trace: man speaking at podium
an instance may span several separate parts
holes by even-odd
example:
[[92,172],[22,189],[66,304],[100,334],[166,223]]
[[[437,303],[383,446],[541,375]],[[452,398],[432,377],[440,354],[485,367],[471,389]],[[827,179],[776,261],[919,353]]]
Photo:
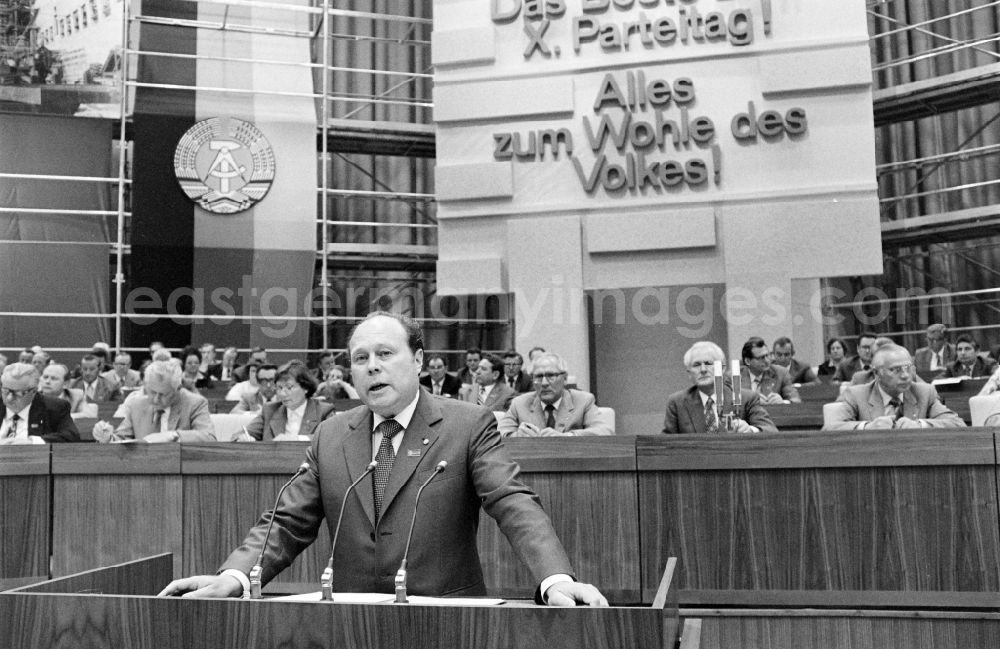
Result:
[[[275,522],[262,558],[262,583],[267,583],[315,539],[324,516],[332,536],[343,498],[352,482],[363,478],[349,495],[333,559],[333,590],[337,592],[393,592],[395,575],[405,551],[417,491],[443,459],[448,467],[428,484],[421,497],[407,563],[409,593],[430,596],[479,596],[487,594],[475,542],[480,506],[493,517],[537,583],[536,600],[551,605],[608,605],[596,587],[574,581],[569,560],[534,492],[517,480],[518,468],[503,446],[492,413],[469,403],[433,396],[418,387],[423,358],[423,340],[419,326],[407,316],[379,312],[368,315],[355,329],[348,340],[353,380],[364,405],[323,422],[307,453],[303,473],[289,485],[274,513],[267,512],[214,576],[197,576],[173,581],[159,594],[198,597],[235,597],[249,590],[248,574],[262,551],[267,524],[273,514]],[[370,476],[363,476],[373,460],[379,463]]]

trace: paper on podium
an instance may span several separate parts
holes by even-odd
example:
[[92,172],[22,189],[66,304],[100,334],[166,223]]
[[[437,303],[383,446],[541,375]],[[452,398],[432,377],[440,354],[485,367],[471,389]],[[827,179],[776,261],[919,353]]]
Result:
[[[505,603],[505,599],[487,598],[452,598],[417,596],[408,596],[408,603],[422,605],[462,606],[495,606]],[[395,598],[393,594],[379,593],[333,593],[333,603],[362,604],[393,603]],[[317,602],[322,601],[322,595],[320,591],[315,592],[269,598],[268,601],[276,601]]]

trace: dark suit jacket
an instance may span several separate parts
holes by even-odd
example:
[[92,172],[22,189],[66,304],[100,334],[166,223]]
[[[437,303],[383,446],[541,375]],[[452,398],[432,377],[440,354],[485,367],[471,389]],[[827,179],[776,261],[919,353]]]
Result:
[[[446,395],[452,398],[459,398],[459,392],[463,383],[456,376],[450,373],[446,372],[442,385],[442,395]],[[419,380],[421,385],[429,391],[432,391],[432,383],[430,375],[421,376]]]
[[855,355],[842,361],[835,372],[832,380],[843,382],[850,381],[855,373],[863,370],[863,363],[859,356]]
[[[480,506],[495,519],[537,583],[555,573],[573,574],[569,561],[536,495],[518,480],[519,467],[511,459],[500,440],[492,413],[459,401],[432,396],[422,389],[414,415],[403,435],[382,503],[382,515],[375,526],[372,477],[366,477],[348,497],[333,566],[333,591],[393,593],[393,579],[401,561],[414,506],[416,491],[442,459],[448,462],[447,468],[423,491],[408,561],[408,589],[411,594],[470,596],[486,594],[476,543]],[[331,536],[348,484],[360,477],[372,458],[372,412],[364,405],[322,422],[305,457],[309,469],[287,489],[278,508],[263,564],[263,582],[267,583],[315,539],[324,516]],[[255,562],[272,512],[267,512],[219,570],[236,569],[248,573]]]
[[947,369],[944,376],[949,377],[961,377],[970,376],[974,378],[990,377],[997,368],[997,363],[991,359],[987,359],[977,356],[972,366],[971,374],[967,373],[963,365],[957,360],[950,364]]
[[[520,394],[533,391],[534,387],[532,377],[523,371],[519,371],[518,375],[515,378],[513,389]],[[502,380],[509,385],[508,379],[505,375]]]
[[[269,441],[279,435],[284,434],[287,421],[287,408],[280,402],[272,402],[263,405],[261,412],[247,425],[247,432],[258,441]],[[319,424],[334,413],[334,405],[311,398],[307,400],[305,410],[300,427],[299,435],[312,436]]]
[[[87,402],[97,403],[100,404],[118,400],[120,396],[120,391],[117,385],[112,385],[107,379],[99,375],[95,380],[94,399],[87,398]],[[86,387],[83,379],[79,378],[71,383],[68,387],[82,390],[86,394]]]
[[[781,366],[772,365],[762,373],[760,379],[762,384],[770,386],[770,391],[778,392],[783,399],[794,403],[801,402],[798,392],[794,385],[787,369]],[[741,375],[742,387],[747,388],[751,387],[752,375],[748,367],[745,364],[741,369]]]
[[[71,416],[71,408],[70,403],[62,399],[51,397],[36,393],[32,400],[28,416],[28,436],[40,436],[46,443],[63,442],[81,442],[77,427]],[[0,400],[0,419],[6,416],[6,406]]]
[[[668,398],[663,433],[670,434],[706,434],[707,430],[704,415],[704,408],[696,385],[687,389],[673,393]],[[748,389],[742,389],[740,393],[741,397],[741,413],[739,418],[763,432],[778,432],[765,408],[760,403],[756,393]],[[726,395],[731,397],[732,389],[727,385],[725,389]]]

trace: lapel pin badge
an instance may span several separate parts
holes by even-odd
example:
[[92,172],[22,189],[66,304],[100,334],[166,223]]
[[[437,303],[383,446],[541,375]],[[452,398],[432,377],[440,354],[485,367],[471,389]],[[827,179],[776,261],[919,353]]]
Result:
[[429,444],[429,440],[427,438],[423,438],[422,440],[422,444],[425,445]]
[[421,449],[408,449],[407,452],[407,457],[420,457],[421,453]]

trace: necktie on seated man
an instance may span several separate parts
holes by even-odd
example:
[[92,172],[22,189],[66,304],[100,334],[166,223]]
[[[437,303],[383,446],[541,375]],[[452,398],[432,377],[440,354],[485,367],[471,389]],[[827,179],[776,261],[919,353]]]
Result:
[[382,433],[382,440],[375,457],[377,465],[373,473],[373,491],[376,522],[380,515],[382,501],[394,461],[395,452],[392,443],[392,438],[402,430],[401,424],[393,419],[387,419],[378,426],[376,432]]
[[712,397],[709,397],[706,402],[704,416],[705,416],[706,430],[710,433],[718,433],[718,419],[716,414],[714,401]]
[[5,435],[5,438],[11,438],[16,437],[17,431],[18,422],[20,421],[20,416],[15,413],[11,418],[11,424],[9,429]]
[[480,386],[477,401],[477,405],[483,405],[485,400],[486,394],[486,390],[485,386]]
[[903,404],[899,399],[894,397],[890,400],[885,413],[888,416],[896,418],[903,417]]
[[545,424],[546,428],[550,428],[554,429],[556,425],[555,416],[554,417],[555,407],[552,403],[545,406],[546,420]]
[[154,410],[153,417],[153,432],[155,433],[162,432],[163,418],[165,411],[159,408]]

